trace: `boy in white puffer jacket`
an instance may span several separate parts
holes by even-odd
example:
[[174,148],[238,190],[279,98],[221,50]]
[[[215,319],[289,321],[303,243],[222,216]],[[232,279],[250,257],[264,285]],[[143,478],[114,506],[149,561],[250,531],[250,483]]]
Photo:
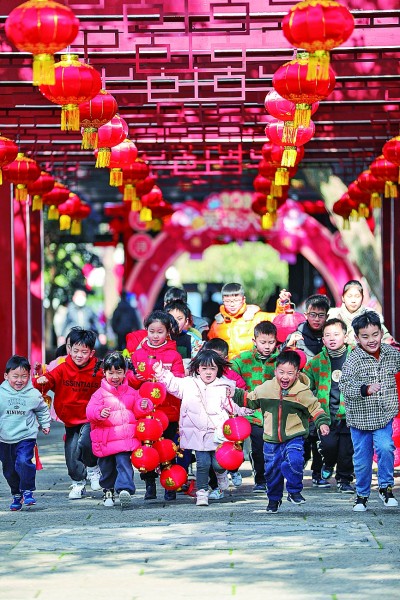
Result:
[[222,435],[222,426],[224,422],[232,414],[246,415],[253,411],[238,406],[230,398],[234,393],[235,383],[223,375],[224,370],[231,364],[213,350],[201,350],[191,362],[189,366],[189,377],[176,378],[171,372],[164,369],[161,361],[152,366],[157,379],[165,384],[168,392],[174,395],[182,400],[179,423],[180,444],[183,449],[195,450],[197,466],[196,476],[197,492],[196,506],[208,506],[208,478],[210,466],[214,469],[217,475],[218,484],[221,490],[227,489],[229,485],[227,471],[222,468],[216,460],[215,451],[220,442],[217,438]]

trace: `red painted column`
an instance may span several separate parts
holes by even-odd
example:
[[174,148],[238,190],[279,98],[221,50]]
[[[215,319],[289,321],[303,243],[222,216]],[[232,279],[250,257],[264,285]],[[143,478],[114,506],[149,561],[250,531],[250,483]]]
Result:
[[14,295],[13,272],[14,259],[13,244],[13,203],[10,192],[10,186],[3,184],[0,188],[0,204],[1,208],[0,229],[0,254],[1,258],[0,279],[1,300],[0,305],[0,328],[2,339],[0,346],[0,377],[4,373],[4,369],[7,359],[14,353],[15,343],[14,337],[15,325]]
[[44,291],[43,262],[43,242],[44,238],[43,231],[43,215],[42,211],[32,211],[30,215],[30,284],[31,341],[30,356],[32,364],[36,361],[40,362],[44,362],[44,314],[43,305]]
[[383,199],[382,216],[382,265],[383,287],[383,311],[385,323],[388,329],[396,339],[400,339],[400,247],[399,243],[400,229],[400,208],[398,199]]
[[29,357],[30,347],[30,289],[29,280],[30,276],[29,259],[29,205],[27,204],[14,201],[14,268],[15,308],[15,353],[24,356]]

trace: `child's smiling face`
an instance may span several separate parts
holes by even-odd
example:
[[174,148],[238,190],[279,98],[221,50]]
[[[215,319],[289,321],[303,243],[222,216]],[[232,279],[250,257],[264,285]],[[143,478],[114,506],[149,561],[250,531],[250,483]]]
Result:
[[290,388],[294,384],[298,377],[298,369],[290,363],[284,363],[278,365],[275,370],[275,375],[279,385],[282,389],[286,390]]
[[354,337],[361,347],[369,354],[373,354],[379,350],[383,336],[383,332],[381,328],[376,325],[370,324],[368,326],[360,329],[358,335]]
[[15,390],[18,391],[22,390],[27,384],[30,378],[30,374],[28,370],[21,368],[23,367],[19,367],[15,369],[10,369],[9,372],[4,374],[4,378],[8,381],[9,385]]

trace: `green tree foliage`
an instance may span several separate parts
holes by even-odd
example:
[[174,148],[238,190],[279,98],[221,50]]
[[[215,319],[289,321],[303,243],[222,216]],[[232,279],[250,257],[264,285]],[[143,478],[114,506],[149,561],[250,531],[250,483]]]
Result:
[[287,287],[288,279],[288,264],[280,260],[279,255],[273,248],[262,242],[250,242],[239,245],[235,243],[222,246],[212,246],[205,251],[200,261],[191,260],[189,254],[185,253],[176,261],[175,266],[179,272],[182,283],[218,283],[222,284],[230,282],[242,283],[246,291],[246,298],[249,303],[255,303],[263,306],[268,299],[275,291],[277,286],[280,288]]

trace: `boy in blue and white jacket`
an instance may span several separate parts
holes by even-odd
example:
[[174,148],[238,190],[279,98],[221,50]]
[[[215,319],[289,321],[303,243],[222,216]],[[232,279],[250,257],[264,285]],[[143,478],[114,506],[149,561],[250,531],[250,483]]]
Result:
[[26,506],[33,506],[36,502],[33,493],[35,487],[36,465],[32,462],[39,426],[40,425],[44,434],[49,434],[51,418],[49,410],[39,391],[33,387],[30,377],[31,367],[27,358],[15,354],[7,362],[4,376],[5,380],[0,386],[0,459],[2,463],[3,473],[11,489],[13,500],[10,506],[10,510],[15,511],[21,510],[23,502]]

